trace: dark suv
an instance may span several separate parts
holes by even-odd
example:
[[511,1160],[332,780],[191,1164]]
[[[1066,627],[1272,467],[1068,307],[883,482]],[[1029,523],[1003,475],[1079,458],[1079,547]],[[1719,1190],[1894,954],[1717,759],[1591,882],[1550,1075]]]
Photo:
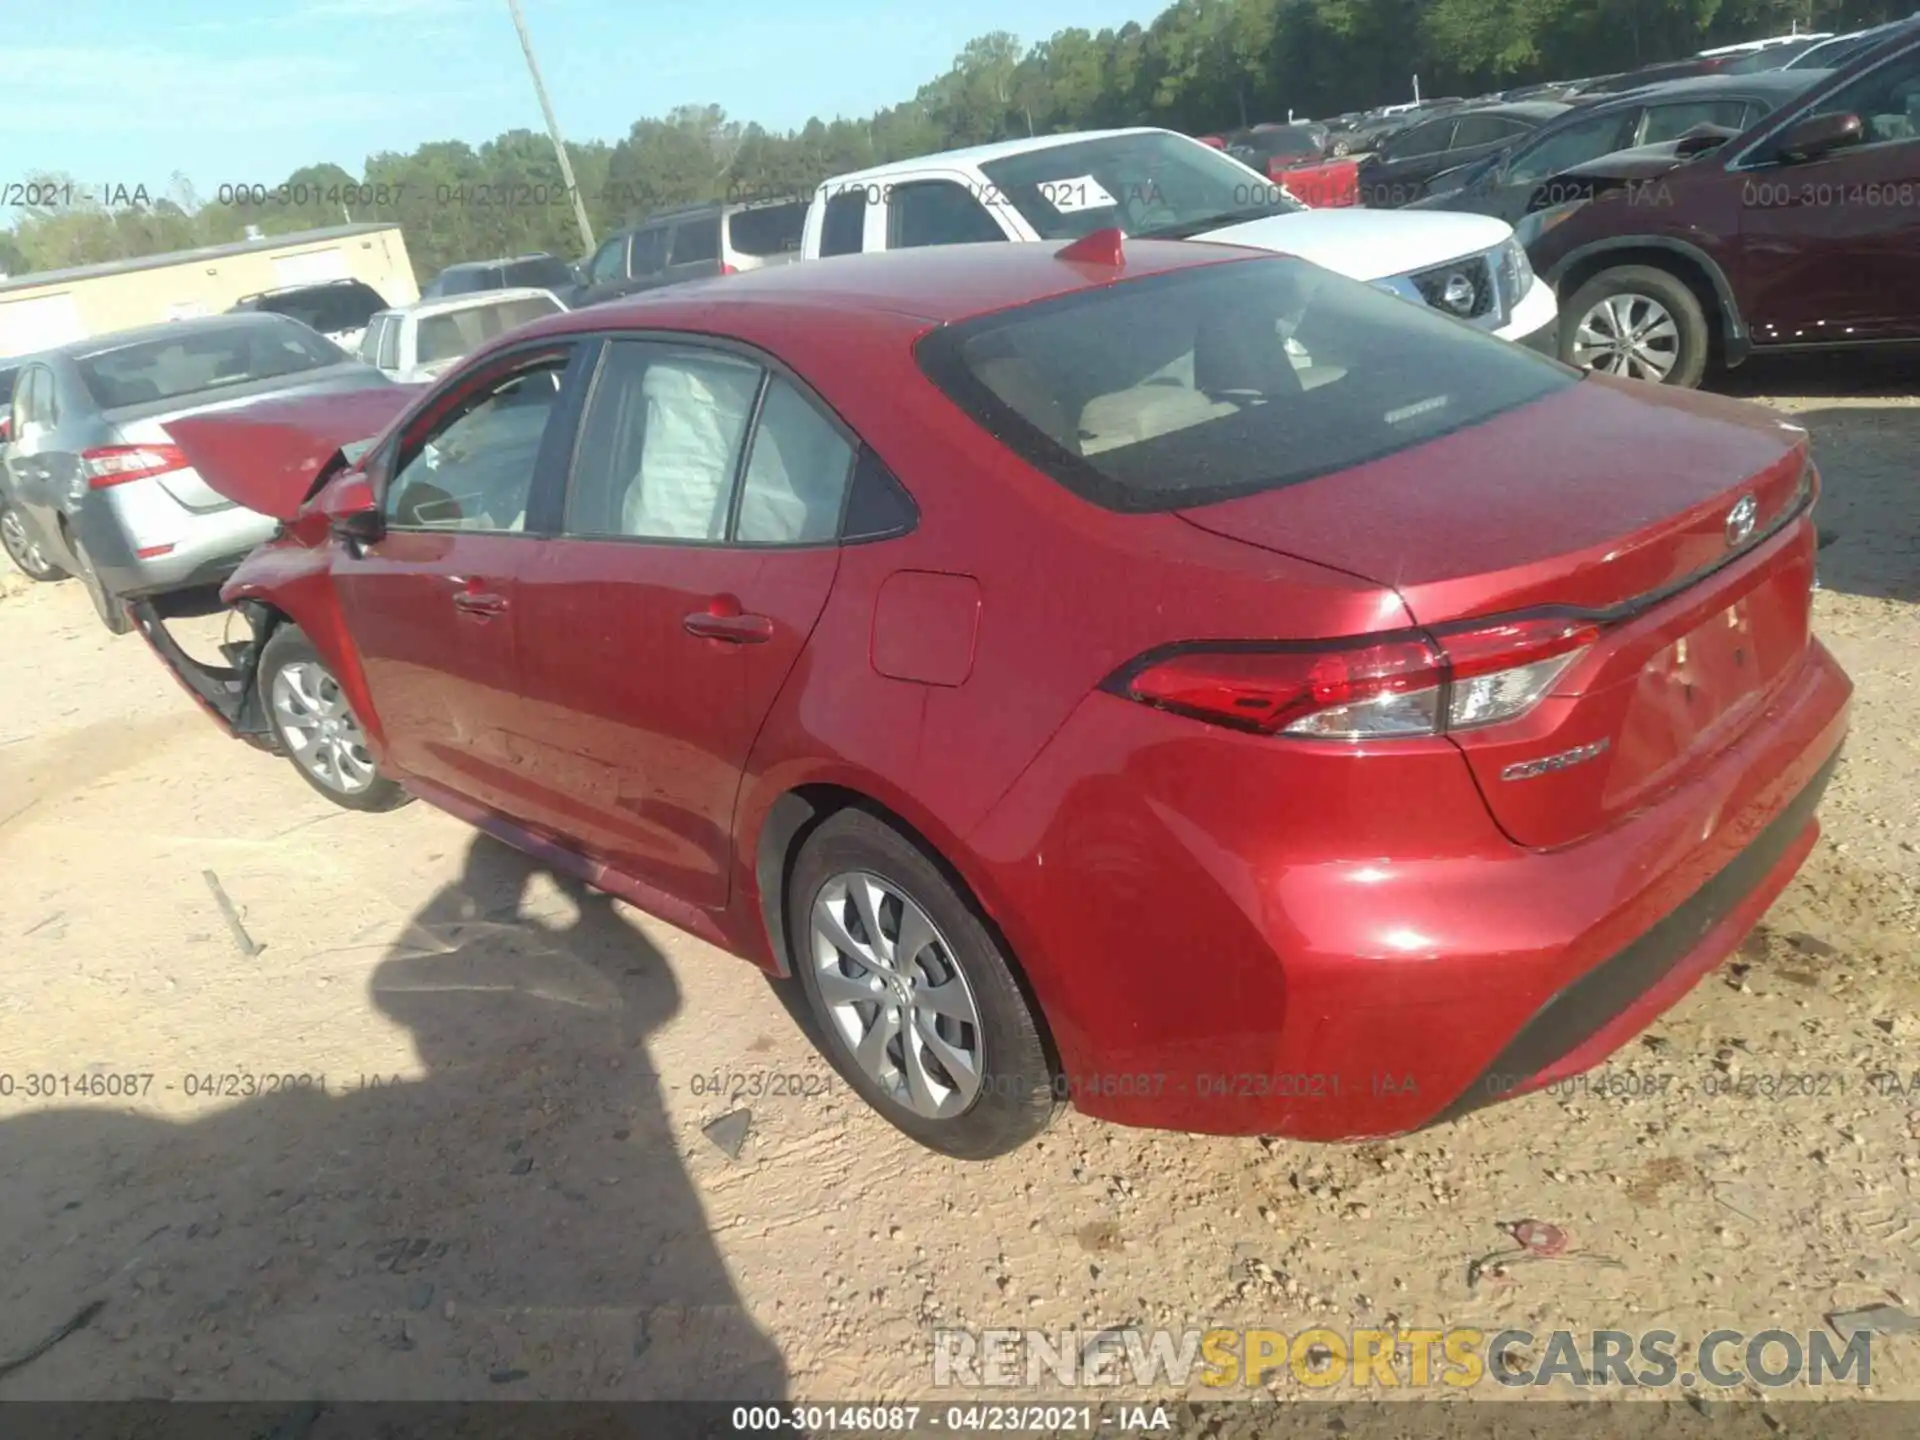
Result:
[[634,228],[606,240],[587,263],[586,287],[577,305],[589,305],[683,281],[732,274],[798,259],[809,201],[806,197],[749,202],[700,202],[653,213]]
[[1711,357],[1736,366],[1754,353],[1920,342],[1920,33],[1904,31],[1725,142],[1686,139],[1624,151],[1561,171],[1542,182],[1517,230],[1537,272],[1555,286],[1560,299],[1562,358],[1580,367],[1682,386],[1697,386]]
[[525,255],[449,265],[430,280],[420,291],[422,301],[490,290],[527,287],[550,290],[565,306],[577,305],[582,279],[574,267],[548,252],[538,252]]
[[373,288],[359,279],[343,278],[330,281],[275,289],[246,296],[231,307],[229,313],[260,312],[281,314],[300,321],[348,350],[356,347],[370,317],[387,306],[387,301]]
[[1802,70],[1731,76],[1706,76],[1666,83],[1571,109],[1515,145],[1433,178],[1428,193],[1408,207],[1483,214],[1515,224],[1526,214],[1538,184],[1547,177],[1625,149],[1675,140],[1705,124],[1737,134],[1813,88],[1828,72]]

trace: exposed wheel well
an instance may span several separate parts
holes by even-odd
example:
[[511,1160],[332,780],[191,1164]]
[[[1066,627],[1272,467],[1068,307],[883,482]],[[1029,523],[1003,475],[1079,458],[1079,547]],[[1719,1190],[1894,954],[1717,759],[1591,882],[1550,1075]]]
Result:
[[761,828],[755,859],[755,871],[762,913],[778,970],[783,977],[793,975],[793,950],[786,920],[786,894],[797,856],[809,835],[830,816],[846,809],[861,809],[900,832],[926,855],[958,893],[971,902],[984,925],[999,946],[1033,1016],[1050,1065],[1058,1072],[1058,1054],[1048,1022],[1017,953],[970,885],[941,852],[916,826],[883,803],[857,790],[835,784],[811,784],[786,793],[775,802]]
[[1586,257],[1571,265],[1559,278],[1557,289],[1560,296],[1569,299],[1586,283],[1604,271],[1629,266],[1643,266],[1664,271],[1685,284],[1696,296],[1709,323],[1708,328],[1713,358],[1725,360],[1727,317],[1719,293],[1705,268],[1683,252],[1657,246],[1606,250]]

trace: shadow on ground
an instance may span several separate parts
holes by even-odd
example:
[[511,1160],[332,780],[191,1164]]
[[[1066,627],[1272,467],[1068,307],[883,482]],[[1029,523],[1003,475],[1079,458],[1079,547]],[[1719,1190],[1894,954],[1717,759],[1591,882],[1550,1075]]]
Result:
[[1819,527],[1829,542],[1820,554],[1820,577],[1825,588],[1846,593],[1911,602],[1920,601],[1920,399],[1920,352],[1887,353],[1862,357],[1784,357],[1752,362],[1718,378],[1715,389],[1744,398],[1786,396],[1833,399],[1833,405],[1804,404],[1789,413],[1810,430],[1825,486],[1818,512]]
[[[18,1081],[0,1130],[0,1236],[9,1273],[0,1281],[0,1360],[17,1358],[91,1302],[102,1302],[91,1322],[0,1382],[0,1398],[295,1399],[780,1398],[787,1382],[779,1353],[745,1313],[711,1236],[666,1114],[645,1041],[679,1006],[678,990],[661,955],[604,897],[568,880],[536,901],[537,861],[476,836],[462,875],[413,918],[372,976],[374,1004],[413,1035],[424,1079],[327,1074],[326,1086],[244,1098],[208,1118],[181,1125],[94,1108],[24,1109]],[[236,1069],[316,1073],[316,1043],[289,1033],[277,1057],[234,1057]]]

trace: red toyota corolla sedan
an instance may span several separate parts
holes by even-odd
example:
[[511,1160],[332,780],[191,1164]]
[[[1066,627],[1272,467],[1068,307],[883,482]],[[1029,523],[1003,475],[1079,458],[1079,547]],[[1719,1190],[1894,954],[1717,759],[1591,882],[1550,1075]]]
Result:
[[253,632],[216,667],[186,657],[151,604],[135,608],[141,630],[208,711],[344,805],[377,810],[414,794],[780,976],[797,975],[840,1073],[886,1118],[929,1147],[965,1158],[1002,1154],[1040,1131],[1062,1100],[1124,1124],[1328,1140],[1410,1130],[1595,1065],[1731,951],[1807,856],[1846,725],[1851,684],[1810,630],[1816,479],[1804,431],[1747,404],[1589,376],[1298,260],[1214,245],[1125,241],[1107,231],[1067,246],[948,246],[787,266],[540,321],[497,340],[433,387],[280,403],[178,422],[174,435],[210,483],[285,522],[223,590]]

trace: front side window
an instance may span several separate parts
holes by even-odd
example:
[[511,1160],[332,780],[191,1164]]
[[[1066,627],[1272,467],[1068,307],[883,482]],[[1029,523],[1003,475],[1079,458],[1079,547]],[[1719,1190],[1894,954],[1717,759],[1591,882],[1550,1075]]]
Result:
[[1901,56],[1882,64],[1825,98],[1806,112],[1807,116],[1856,113],[1865,125],[1865,144],[1884,144],[1920,140],[1920,46]]
[[893,188],[889,200],[889,248],[894,249],[1007,240],[1006,235],[980,200],[964,186],[954,181],[933,180],[904,183]]
[[595,284],[605,284],[625,278],[627,253],[631,237],[622,236],[603,245],[595,254],[589,268],[589,280]]
[[1479,423],[1578,382],[1566,367],[1367,286],[1289,257],[1217,264],[1085,291],[934,330],[916,348],[923,371],[984,428],[1083,498],[1118,511],[1165,510],[1253,494],[1352,467]]
[[520,531],[525,529],[527,507],[547,426],[555,412],[567,356],[563,354],[543,357],[482,388],[413,448],[386,488],[383,503],[391,524],[403,528],[469,531]]
[[1043,240],[1070,240],[1111,226],[1141,238],[1185,238],[1226,225],[1305,209],[1276,183],[1226,155],[1189,138],[1158,131],[1108,136],[1029,151],[984,163],[980,170],[1002,202],[1011,204]]
[[1710,125],[1738,131],[1744,127],[1748,104],[1742,100],[1711,100],[1649,105],[1640,144],[1650,144],[1674,141],[1700,125]]

